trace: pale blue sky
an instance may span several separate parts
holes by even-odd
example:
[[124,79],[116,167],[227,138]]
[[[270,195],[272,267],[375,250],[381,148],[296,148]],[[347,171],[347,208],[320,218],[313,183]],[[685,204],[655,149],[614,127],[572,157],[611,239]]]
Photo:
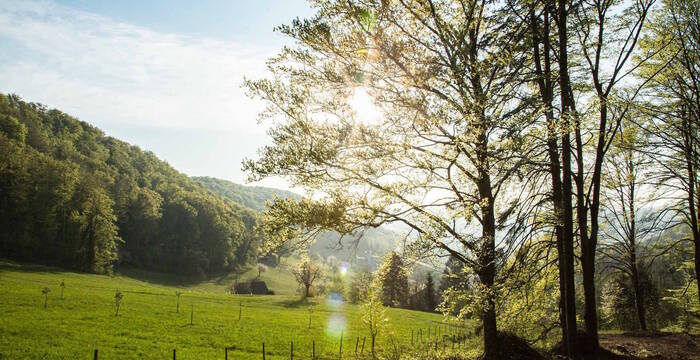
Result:
[[[57,108],[103,129],[106,133],[151,151],[186,174],[213,176],[239,182],[246,180],[239,166],[243,157],[254,157],[256,149],[268,142],[264,127],[257,125],[256,116],[263,105],[247,98],[241,86],[243,77],[258,78],[265,76],[265,60],[291,42],[272,29],[279,24],[288,23],[295,17],[309,17],[313,12],[304,0],[246,1],[201,0],[111,1],[82,0],[28,1],[0,0],[0,92],[17,94],[29,101],[35,101]],[[272,181],[264,184],[283,187],[282,183]]]

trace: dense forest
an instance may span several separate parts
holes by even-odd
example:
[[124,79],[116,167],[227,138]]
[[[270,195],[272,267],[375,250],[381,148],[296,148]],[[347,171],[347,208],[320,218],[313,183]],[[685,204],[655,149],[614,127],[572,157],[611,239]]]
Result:
[[256,212],[221,198],[158,158],[152,153],[105,135],[101,130],[57,110],[50,110],[40,104],[22,101],[17,95],[0,95],[0,249],[4,257],[52,264],[99,273],[110,272],[116,264],[174,273],[198,276],[231,269],[244,264],[256,256],[260,237],[255,230]]

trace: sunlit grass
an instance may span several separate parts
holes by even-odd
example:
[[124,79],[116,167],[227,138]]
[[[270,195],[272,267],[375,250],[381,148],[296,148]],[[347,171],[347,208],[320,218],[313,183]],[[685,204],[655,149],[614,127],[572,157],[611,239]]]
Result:
[[[323,297],[302,301],[295,295],[255,296],[230,296],[208,282],[180,287],[164,285],[165,279],[151,281],[119,276],[90,275],[38,267],[26,267],[0,261],[0,312],[3,318],[0,324],[0,358],[16,359],[57,358],[88,358],[97,347],[101,359],[128,358],[147,358],[160,359],[172,356],[172,350],[177,349],[178,358],[189,359],[223,358],[225,347],[229,347],[230,359],[259,359],[264,341],[268,359],[289,357],[291,341],[294,341],[295,356],[308,358],[315,340],[317,354],[325,358],[338,358],[341,330],[343,338],[343,354],[352,354],[359,337],[359,345],[367,334],[361,319],[360,306],[329,302]],[[436,323],[442,320],[441,315],[398,309],[389,309],[390,331],[379,336],[377,347],[385,351],[392,348],[392,338],[405,349],[410,347],[412,329],[417,343],[418,329],[435,328]],[[115,289],[123,293],[118,317],[114,315]],[[43,309],[44,296],[41,291],[45,286],[50,287],[47,310]],[[180,311],[176,313],[176,290],[181,290]],[[59,283],[65,281],[64,299],[60,300]],[[314,305],[310,330],[308,307]],[[370,351],[368,338],[364,353]],[[193,309],[193,325],[189,324]],[[241,304],[242,308],[240,322],[238,317]]]

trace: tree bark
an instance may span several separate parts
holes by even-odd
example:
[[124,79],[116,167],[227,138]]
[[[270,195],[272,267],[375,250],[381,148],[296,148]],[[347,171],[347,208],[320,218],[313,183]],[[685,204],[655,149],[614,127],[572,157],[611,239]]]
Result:
[[567,0],[558,0],[556,21],[558,29],[559,53],[559,73],[562,126],[562,218],[563,222],[562,231],[562,256],[560,260],[564,269],[564,284],[565,292],[564,303],[566,326],[568,337],[569,358],[577,353],[576,337],[575,298],[573,260],[573,219],[572,198],[571,143],[570,135],[571,113],[573,106],[573,98],[571,97],[568,67],[568,46],[567,23]]
[[[682,110],[681,115],[683,123],[683,140],[685,151],[685,156],[686,168],[688,175],[688,190],[687,194],[688,208],[688,212],[694,249],[694,259],[696,279],[700,279],[700,230],[698,227],[698,215],[700,215],[700,203],[696,203],[696,182],[697,176],[694,164],[694,153],[695,149],[693,129],[690,117],[690,111],[686,112]],[[697,281],[698,291],[698,297],[700,300],[700,281]]]
[[[533,57],[539,90],[542,102],[545,108],[545,117],[547,124],[547,148],[549,160],[549,170],[552,186],[552,202],[556,220],[554,227],[555,231],[557,255],[559,260],[558,265],[560,301],[560,320],[562,331],[562,340],[568,355],[574,353],[574,339],[575,333],[571,333],[568,325],[571,319],[575,319],[575,309],[570,306],[572,302],[567,300],[568,296],[567,288],[572,283],[567,281],[569,267],[573,267],[573,263],[567,261],[564,244],[572,241],[565,238],[563,225],[565,221],[563,207],[563,190],[562,186],[560,157],[557,138],[556,124],[553,112],[553,88],[551,72],[550,41],[550,27],[549,14],[553,5],[549,2],[545,2],[546,9],[543,14],[543,28],[540,33],[538,26],[538,20],[535,16],[534,8],[531,12],[531,28],[533,39]],[[543,46],[543,54],[539,51],[540,42]]]
[[[479,259],[480,267],[478,275],[483,285],[488,289],[486,307],[482,313],[482,317],[484,333],[484,353],[485,359],[498,359],[500,355],[497,332],[497,324],[494,295],[491,291],[494,287],[496,271],[495,260],[495,236],[496,228],[494,200],[490,175],[490,166],[487,153],[488,145],[488,136],[482,129],[478,136],[477,158],[480,162],[478,184],[477,184],[481,206],[482,226],[482,243],[480,249]],[[482,114],[482,124],[486,124],[486,117]],[[473,79],[476,84],[478,79]]]

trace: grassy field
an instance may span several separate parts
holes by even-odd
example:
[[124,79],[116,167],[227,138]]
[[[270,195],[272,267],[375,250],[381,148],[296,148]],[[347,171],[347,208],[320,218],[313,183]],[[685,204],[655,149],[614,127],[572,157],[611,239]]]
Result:
[[[289,358],[291,342],[294,341],[294,357],[310,358],[312,341],[315,341],[317,358],[337,360],[342,330],[344,358],[354,358],[355,342],[368,336],[358,306],[318,298],[302,302],[297,295],[253,296],[237,296],[225,294],[226,281],[218,279],[176,286],[173,278],[145,273],[133,273],[128,276],[106,276],[68,272],[58,269],[0,261],[0,359],[60,359],[91,358],[93,349],[99,349],[99,359],[136,358],[171,358],[173,349],[177,349],[178,359],[203,359],[224,358],[224,347],[229,347],[229,359],[261,359],[263,341],[268,359]],[[429,326],[434,336],[436,325],[444,320],[441,315],[398,309],[388,309],[389,329],[378,338],[378,347],[387,353],[397,344],[405,349],[410,347],[412,330],[416,335],[421,329],[425,340]],[[284,284],[285,272],[272,269],[262,275],[276,292],[274,280]],[[115,291],[117,287],[123,294],[119,316],[115,316]],[[470,339],[463,347],[476,352],[477,339]],[[49,287],[48,306],[44,309],[43,287]],[[181,291],[180,308],[176,313],[176,291]],[[60,299],[60,282],[65,281],[64,300]],[[309,304],[314,304],[309,330]],[[286,283],[282,293],[288,293],[293,286]],[[368,338],[364,353],[368,354],[369,342]],[[192,310],[193,324],[189,325]]]

